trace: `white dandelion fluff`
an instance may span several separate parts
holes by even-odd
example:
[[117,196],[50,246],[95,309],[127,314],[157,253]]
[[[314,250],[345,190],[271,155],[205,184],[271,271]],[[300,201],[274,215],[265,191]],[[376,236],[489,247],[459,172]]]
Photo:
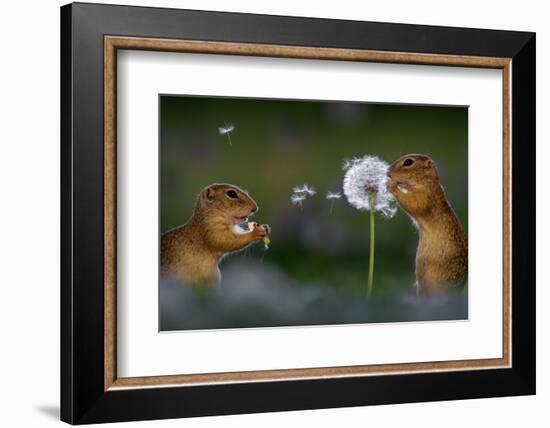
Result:
[[316,194],[316,190],[311,186],[307,184],[299,185],[293,188],[293,193],[290,199],[291,203],[295,205],[299,205],[302,209],[303,203],[307,198],[307,197],[312,196]]
[[344,162],[343,169],[346,170],[343,183],[343,191],[349,203],[357,209],[362,210],[379,212],[386,217],[390,218],[396,213],[395,200],[392,194],[388,191],[387,187],[389,179],[387,175],[389,167],[387,163],[376,156],[371,156],[367,155],[363,157],[351,159]]
[[375,212],[379,212],[386,217],[391,217],[396,213],[395,199],[388,189],[388,184],[389,178],[387,174],[389,167],[387,163],[375,156],[366,155],[360,158],[353,158],[344,162],[343,167],[345,174],[343,184],[343,191],[349,203],[356,208],[360,210],[365,210],[370,212],[370,234],[369,257],[369,266],[367,286],[367,293],[370,297],[373,292],[374,260],[375,246]]
[[397,187],[399,191],[406,194],[409,193],[409,189],[406,187],[402,185],[398,185]]
[[230,134],[235,130],[235,125],[234,125],[230,123],[218,128],[218,131],[220,135],[227,135],[229,142],[230,145],[232,145]]
[[330,201],[330,208],[329,213],[332,215],[334,203],[334,201],[340,199],[342,196],[343,195],[339,192],[334,192],[328,191],[326,194],[326,199]]
[[352,158],[354,159],[345,159],[343,163],[342,169],[345,170],[349,169],[350,167],[354,165],[354,164],[357,160],[357,158]]
[[294,205],[299,205],[301,208],[303,203],[303,202],[306,198],[306,195],[304,194],[293,194],[290,199],[291,203]]
[[310,196],[312,196],[316,194],[316,190],[311,186],[307,184],[302,184],[304,185],[296,186],[292,189],[295,194],[302,194]]
[[220,135],[224,135],[230,133],[234,131],[235,127],[233,124],[229,124],[222,127],[219,127],[218,130],[220,134]]
[[331,200],[336,199],[340,199],[342,196],[340,192],[334,192],[328,191],[326,195],[326,199]]

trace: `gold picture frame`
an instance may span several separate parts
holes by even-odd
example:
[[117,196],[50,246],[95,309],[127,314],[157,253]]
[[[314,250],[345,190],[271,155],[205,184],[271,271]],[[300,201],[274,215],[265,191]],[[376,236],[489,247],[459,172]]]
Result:
[[[511,58],[371,51],[367,50],[288,46],[279,45],[163,39],[136,37],[104,36],[104,130],[105,234],[104,286],[105,358],[104,390],[169,386],[177,386],[282,380],[330,378],[434,372],[507,368],[511,366],[511,336],[512,332],[511,313],[511,182],[512,173],[511,166]],[[502,113],[503,175],[503,308],[502,337],[502,358],[351,366],[216,373],[137,377],[117,377],[116,364],[116,131],[116,114],[117,50],[132,50],[161,51],[218,55],[242,55],[268,57],[405,64],[489,68],[502,70],[503,109]]]

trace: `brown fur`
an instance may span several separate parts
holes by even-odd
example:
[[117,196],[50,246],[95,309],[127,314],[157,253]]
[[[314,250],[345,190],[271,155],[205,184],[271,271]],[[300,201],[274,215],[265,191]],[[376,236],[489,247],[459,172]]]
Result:
[[431,295],[439,294],[451,290],[461,290],[464,286],[467,279],[468,253],[467,244],[462,227],[458,219],[446,198],[443,188],[440,183],[437,168],[433,160],[425,155],[412,154],[401,157],[390,166],[388,176],[390,177],[389,190],[394,195],[402,209],[410,215],[417,226],[419,231],[419,241],[416,258],[416,270],[417,284],[421,293]]
[[[243,190],[236,186],[228,184],[212,184],[201,191],[198,196],[193,214],[184,225],[169,231],[161,237],[161,272],[189,285],[204,285],[209,286],[216,285],[220,282],[221,276],[218,264],[225,254],[243,249],[253,242],[261,240],[270,232],[268,225],[257,226],[251,233],[237,234],[232,231],[233,226],[256,212],[258,208],[256,202]],[[237,198],[231,198],[227,195],[229,191],[233,191],[237,194]]]

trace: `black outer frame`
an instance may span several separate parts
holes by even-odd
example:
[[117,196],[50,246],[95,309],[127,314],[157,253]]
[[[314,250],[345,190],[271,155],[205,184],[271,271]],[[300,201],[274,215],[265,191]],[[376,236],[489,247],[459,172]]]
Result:
[[[535,394],[535,61],[535,33],[334,20],[75,3],[61,7],[61,420],[76,424],[354,406]],[[103,196],[103,35],[108,35],[328,47],[439,54],[507,57],[512,59],[512,163],[513,167],[512,214],[512,369],[503,369],[343,378],[104,391]]]

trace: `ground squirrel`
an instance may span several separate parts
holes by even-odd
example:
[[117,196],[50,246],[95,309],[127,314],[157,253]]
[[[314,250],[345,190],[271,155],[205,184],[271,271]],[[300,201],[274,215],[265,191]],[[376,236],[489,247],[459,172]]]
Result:
[[432,295],[440,294],[452,290],[462,290],[467,279],[468,253],[467,244],[461,224],[446,198],[443,188],[440,183],[437,168],[433,160],[428,156],[416,154],[412,154],[401,157],[389,167],[389,190],[394,196],[403,210],[412,218],[419,231],[419,242],[416,257],[416,271],[417,285],[421,294]]
[[193,214],[184,225],[171,230],[161,236],[161,269],[162,273],[189,285],[199,285],[214,286],[219,284],[221,277],[218,265],[221,259],[227,254],[244,248],[253,242],[262,240],[271,233],[268,225],[258,225],[245,234],[239,226],[248,222],[248,218],[258,210],[257,204],[245,191],[234,185],[226,184],[211,184],[202,190],[198,195]]

